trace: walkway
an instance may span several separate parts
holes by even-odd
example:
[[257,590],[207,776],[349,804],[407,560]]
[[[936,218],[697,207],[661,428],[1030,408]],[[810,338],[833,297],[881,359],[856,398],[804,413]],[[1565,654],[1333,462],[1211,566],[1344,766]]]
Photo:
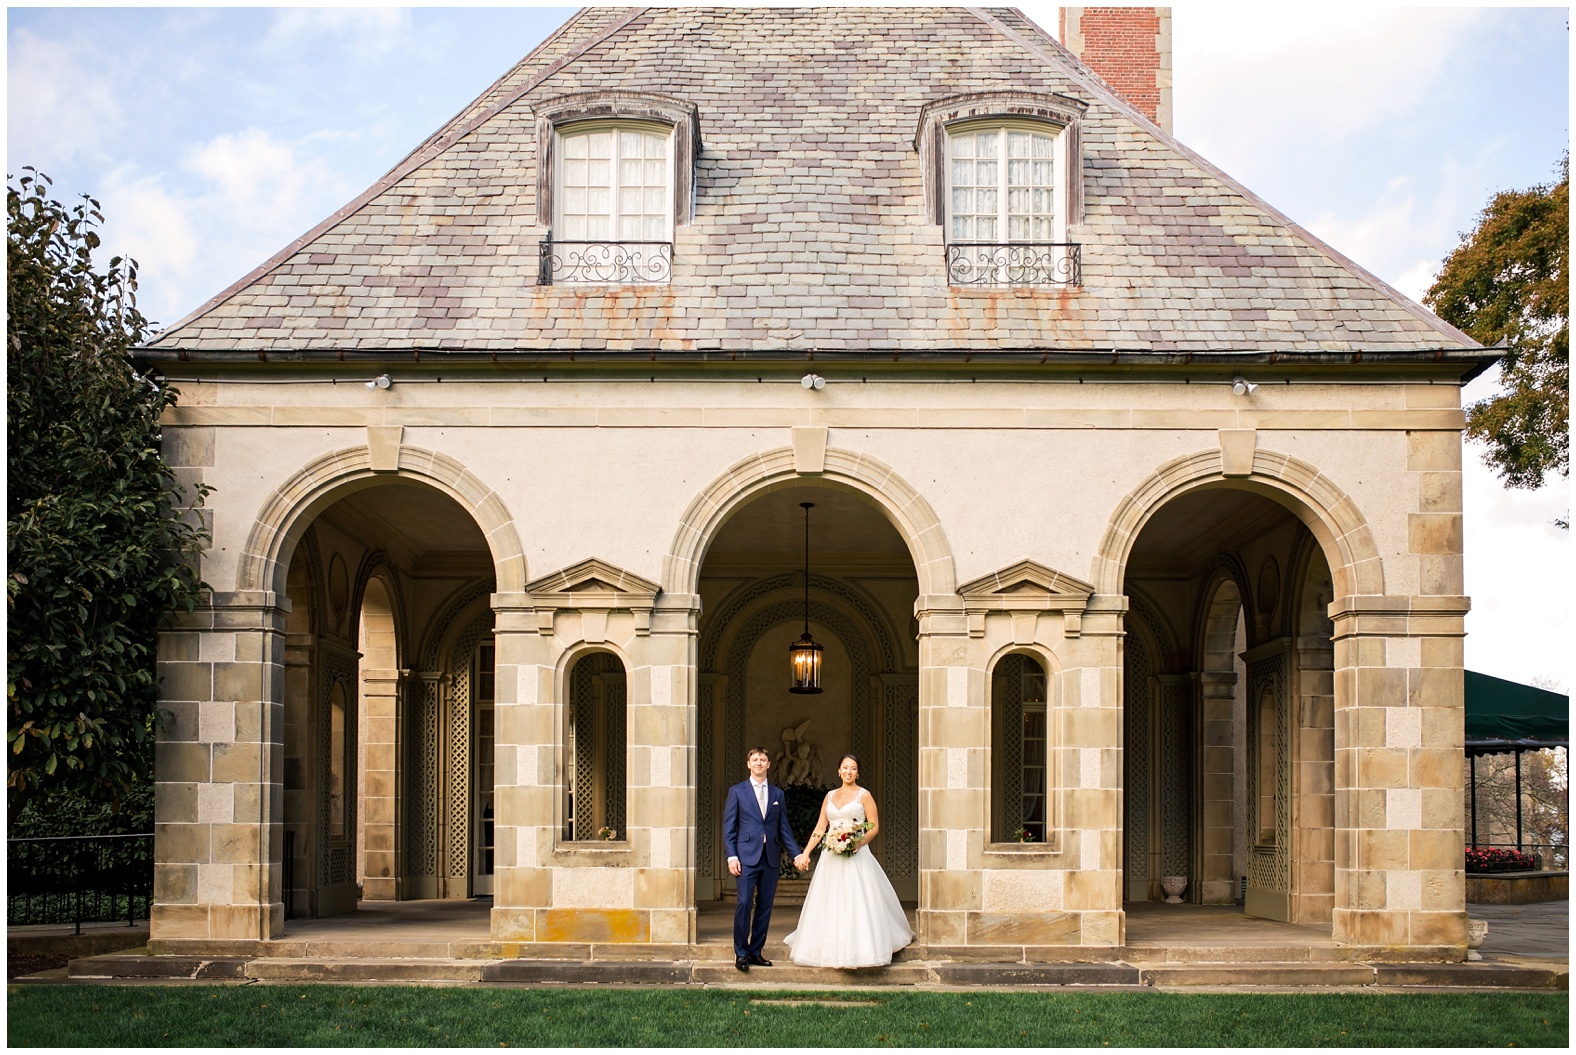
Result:
[[1023,949],[1015,962],[975,962],[920,947],[905,948],[889,967],[849,971],[797,967],[788,962],[782,939],[797,923],[797,906],[782,906],[775,915],[765,955],[777,965],[742,975],[733,965],[730,904],[712,903],[700,907],[695,945],[649,945],[498,943],[490,941],[487,900],[366,903],[356,913],[321,919],[290,920],[280,938],[245,950],[222,943],[181,943],[163,955],[151,956],[143,949],[77,959],[69,965],[72,980],[326,981],[501,984],[683,984],[816,987],[877,986],[1023,986],[1078,985],[1175,988],[1371,987],[1568,988],[1568,903],[1515,906],[1469,905],[1470,915],[1491,921],[1482,963],[1388,963],[1373,950],[1354,950],[1332,942],[1329,929],[1247,918],[1235,908],[1153,904],[1128,904],[1128,945],[1118,950]]

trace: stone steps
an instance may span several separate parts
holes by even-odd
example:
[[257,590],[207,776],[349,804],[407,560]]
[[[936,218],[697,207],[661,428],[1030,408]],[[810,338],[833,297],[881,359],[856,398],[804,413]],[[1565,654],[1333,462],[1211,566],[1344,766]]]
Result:
[[1491,962],[1398,964],[1334,962],[1194,963],[1067,962],[1057,963],[1005,963],[928,960],[898,961],[883,967],[850,970],[804,967],[783,961],[740,973],[729,958],[658,958],[646,957],[469,959],[396,956],[345,958],[211,957],[110,954],[71,960],[68,978],[83,981],[227,981],[428,984],[689,985],[763,988],[838,989],[850,987],[1068,987],[1251,988],[1404,987],[1569,990],[1568,968],[1565,964],[1532,965]]

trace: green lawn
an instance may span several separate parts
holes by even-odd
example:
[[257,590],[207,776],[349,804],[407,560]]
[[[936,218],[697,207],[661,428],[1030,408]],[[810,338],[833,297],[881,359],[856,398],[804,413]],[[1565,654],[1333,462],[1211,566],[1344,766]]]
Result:
[[460,988],[308,986],[148,986],[31,985],[9,987],[7,1041],[12,1046],[106,1047],[207,1046],[287,1047],[306,1046],[1012,1046],[1567,1046],[1568,1002],[1566,993],[1392,994],[963,993],[846,991],[823,993],[672,989]]

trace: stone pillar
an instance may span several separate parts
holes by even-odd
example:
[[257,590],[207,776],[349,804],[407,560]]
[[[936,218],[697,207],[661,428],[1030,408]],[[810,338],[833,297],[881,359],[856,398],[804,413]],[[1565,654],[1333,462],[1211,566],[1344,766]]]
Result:
[[[970,584],[960,589],[966,605],[954,608],[943,598],[920,597],[919,758],[920,940],[934,951],[995,949],[1013,959],[1044,957],[1052,946],[1113,947],[1125,940],[1121,901],[1121,637],[1125,599],[1066,595],[1047,589],[1030,603],[1025,594]],[[1034,657],[1048,675],[1046,778],[1047,840],[1031,843],[991,841],[992,724],[991,673],[1003,657],[1015,651]],[[1013,587],[1010,574],[988,577],[998,586]]]
[[981,877],[977,867],[984,849],[989,806],[986,789],[988,711],[985,672],[970,667],[968,618],[957,597],[921,597],[915,602],[919,626],[919,737],[918,812],[919,864],[917,941],[932,948],[968,945],[968,919],[981,909]]
[[1237,676],[1234,672],[1207,671],[1198,675],[1198,689],[1201,712],[1201,831],[1199,897],[1203,904],[1233,904],[1236,896],[1236,882],[1233,864],[1234,730],[1233,723]]
[[[492,936],[497,941],[687,943],[694,941],[696,715],[695,650],[698,598],[669,595],[656,598],[656,587],[602,566],[591,589],[573,589],[592,575],[579,568],[530,584],[530,593],[493,595],[497,654],[496,855]],[[579,832],[573,842],[564,838],[566,699],[570,669],[581,656],[600,647],[621,657],[626,672],[626,830],[604,843]],[[634,591],[606,589],[608,581],[625,586],[634,581],[647,588]]]
[[285,604],[273,592],[214,593],[208,606],[178,617],[159,641],[160,707],[170,714],[159,726],[155,768],[156,790],[154,901],[151,913],[151,936],[154,952],[191,942],[253,942],[277,936],[284,920],[281,882],[283,789],[282,705]]
[[396,837],[397,798],[396,794],[398,705],[401,683],[399,670],[363,667],[361,671],[362,781],[361,880],[364,900],[395,900],[398,896]]
[[495,615],[495,825],[494,906],[491,911],[491,930],[494,940],[536,941],[536,914],[551,905],[551,857],[555,837],[554,826],[562,822],[563,807],[556,794],[561,762],[558,717],[555,713],[551,641],[540,634],[530,595],[498,593],[490,598]]
[[1406,947],[1420,953],[1458,959],[1464,956],[1466,928],[1462,817],[1464,720],[1462,661],[1466,599],[1458,596],[1412,597],[1369,596],[1340,598],[1329,607],[1334,626],[1335,709],[1335,877],[1333,933],[1337,942]]

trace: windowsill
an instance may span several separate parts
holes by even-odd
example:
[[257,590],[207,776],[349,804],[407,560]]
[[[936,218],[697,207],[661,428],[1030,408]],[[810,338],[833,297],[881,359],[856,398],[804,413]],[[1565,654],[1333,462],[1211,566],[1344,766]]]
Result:
[[1061,855],[1062,851],[1055,844],[1034,842],[1025,843],[1013,842],[995,842],[985,844],[984,853],[987,857],[993,856],[1013,858],[1049,858]]
[[553,849],[554,859],[567,860],[579,858],[588,862],[606,863],[630,856],[634,850],[629,840],[561,841]]

